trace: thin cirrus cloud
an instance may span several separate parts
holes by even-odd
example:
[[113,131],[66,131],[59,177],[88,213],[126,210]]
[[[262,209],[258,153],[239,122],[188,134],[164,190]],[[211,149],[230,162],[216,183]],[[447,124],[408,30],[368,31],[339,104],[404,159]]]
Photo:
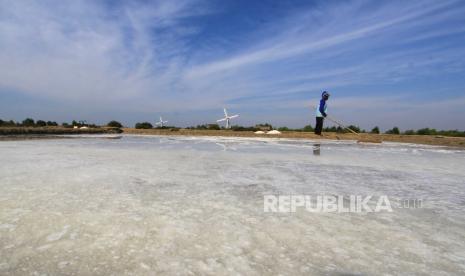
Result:
[[[46,117],[60,121],[80,118],[100,122],[115,118],[129,124],[162,114],[175,116],[174,124],[186,125],[208,122],[218,115],[215,110],[227,104],[243,114],[240,124],[254,124],[258,118],[293,126],[311,123],[312,107],[322,89],[333,91],[334,111],[348,121],[367,127],[375,123],[382,126],[420,127],[431,123],[433,127],[458,128],[464,125],[457,117],[463,107],[465,61],[464,20],[465,5],[460,1],[398,1],[376,2],[362,1],[338,2],[316,1],[302,5],[291,1],[289,5],[270,8],[256,20],[257,15],[248,12],[247,4],[193,0],[177,1],[75,1],[64,3],[60,1],[0,1],[0,98],[0,118]],[[447,102],[454,102],[449,107],[451,116],[446,123],[423,116],[435,108],[447,111]],[[400,107],[403,113],[414,109],[407,122],[393,115],[398,110],[392,106]],[[376,123],[356,112],[373,112],[373,106],[377,107]],[[230,26],[243,26],[244,21],[249,24],[247,30]],[[240,16],[232,17],[233,7]],[[281,114],[275,115],[272,110],[281,110]],[[435,107],[434,102],[446,103]],[[41,107],[34,106],[34,102],[40,103]]]

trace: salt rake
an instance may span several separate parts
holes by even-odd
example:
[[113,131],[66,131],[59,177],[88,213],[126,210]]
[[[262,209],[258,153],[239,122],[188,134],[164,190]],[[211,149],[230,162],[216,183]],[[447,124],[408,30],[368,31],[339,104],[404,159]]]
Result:
[[378,139],[374,137],[364,137],[359,133],[346,126],[333,118],[326,116],[326,120],[327,119],[338,125],[342,128],[347,130],[354,134],[356,134],[359,138],[357,141],[357,143],[380,143],[383,141],[380,139]]

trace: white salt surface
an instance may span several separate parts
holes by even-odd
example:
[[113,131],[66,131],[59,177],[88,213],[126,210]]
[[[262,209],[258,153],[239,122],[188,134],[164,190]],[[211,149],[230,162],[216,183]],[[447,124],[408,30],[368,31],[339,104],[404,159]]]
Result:
[[[119,140],[89,138],[0,142],[0,275],[152,275],[156,274],[249,275],[342,275],[419,274],[440,275],[463,274],[465,269],[465,152],[446,148],[401,144],[359,145],[354,143],[323,141],[319,143],[298,140],[180,137],[124,136]],[[263,194],[348,195],[387,195],[392,200],[423,199],[423,209],[394,209],[392,213],[311,213],[303,210],[288,214],[263,212]]]

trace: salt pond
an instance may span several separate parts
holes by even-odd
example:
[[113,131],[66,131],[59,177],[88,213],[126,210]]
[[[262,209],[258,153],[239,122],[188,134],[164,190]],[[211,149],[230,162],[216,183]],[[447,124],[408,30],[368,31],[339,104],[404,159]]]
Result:
[[[233,274],[258,275],[306,273],[315,275],[328,274],[426,274],[437,275],[460,274],[465,272],[465,152],[448,148],[400,144],[362,145],[349,142],[235,138],[124,136],[119,140],[83,137],[70,139],[14,141],[0,142],[0,275],[58,274],[141,275],[158,273],[175,274]],[[264,213],[263,195],[302,195],[387,195],[393,203],[393,212],[367,213],[310,213],[301,208],[294,213]],[[399,208],[404,199],[422,199],[422,208]]]

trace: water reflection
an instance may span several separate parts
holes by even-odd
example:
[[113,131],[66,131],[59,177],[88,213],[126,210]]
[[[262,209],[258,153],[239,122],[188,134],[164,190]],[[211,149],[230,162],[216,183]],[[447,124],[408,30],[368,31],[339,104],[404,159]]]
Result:
[[321,144],[317,143],[318,144],[314,144],[313,147],[313,155],[315,155],[319,156],[320,154],[320,152]]
[[224,151],[235,151],[237,150],[235,146],[234,148],[234,143],[226,142],[215,142],[215,144],[221,147],[222,147],[223,152]]

